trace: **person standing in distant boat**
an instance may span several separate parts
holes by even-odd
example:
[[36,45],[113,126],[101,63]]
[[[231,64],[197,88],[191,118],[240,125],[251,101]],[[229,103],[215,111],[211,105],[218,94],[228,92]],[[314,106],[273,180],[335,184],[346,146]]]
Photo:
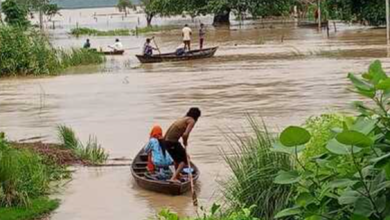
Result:
[[[188,141],[190,134],[198,120],[201,115],[201,112],[199,108],[191,108],[184,117],[177,120],[169,127],[164,137],[165,143],[165,148],[171,156],[177,166],[175,172],[170,181],[176,182],[179,181],[179,177],[181,172],[186,164],[188,164],[187,155],[186,149],[188,145]],[[183,145],[178,141],[182,138]]]
[[205,27],[203,23],[200,24],[199,35],[199,42],[200,50],[204,49],[203,48],[204,41],[206,33]]
[[153,54],[153,50],[158,50],[158,49],[151,46],[151,39],[147,38],[145,44],[144,43],[143,54],[146,56],[152,56]]
[[188,27],[188,24],[185,24],[184,28],[182,30],[183,43],[184,43],[185,47],[185,49],[186,47],[189,52],[191,49],[191,38],[192,32],[191,28]]
[[115,44],[111,46],[108,46],[111,48],[115,51],[123,51],[123,45],[118,38],[117,40],[116,38]]
[[90,49],[91,47],[90,40],[88,39],[86,39],[86,41],[83,46],[84,49]]

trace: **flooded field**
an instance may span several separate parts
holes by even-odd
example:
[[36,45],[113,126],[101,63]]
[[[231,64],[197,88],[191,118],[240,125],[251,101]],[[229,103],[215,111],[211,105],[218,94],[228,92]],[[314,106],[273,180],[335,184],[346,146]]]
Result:
[[[350,111],[350,102],[357,97],[347,91],[349,83],[346,78],[348,72],[364,72],[371,61],[379,59],[383,62],[386,70],[390,70],[385,30],[351,26],[339,24],[337,34],[332,28],[328,39],[325,32],[319,33],[314,29],[299,29],[292,23],[271,24],[258,21],[233,22],[231,27],[212,28],[210,16],[194,20],[181,18],[156,19],[156,24],[180,26],[187,23],[195,29],[201,20],[208,25],[206,46],[220,46],[215,58],[188,62],[141,65],[134,56],[140,51],[146,36],[119,37],[127,49],[123,57],[108,57],[105,66],[84,67],[70,70],[69,74],[55,77],[6,79],[0,80],[0,130],[5,131],[11,139],[17,140],[34,137],[50,142],[56,141],[55,127],[59,124],[70,125],[85,141],[91,133],[96,135],[100,143],[115,157],[133,158],[148,139],[148,133],[153,124],[158,123],[166,129],[172,121],[184,114],[190,106],[199,106],[204,113],[190,139],[190,155],[201,171],[198,196],[202,205],[207,205],[220,198],[219,185],[229,174],[220,155],[220,149],[226,149],[227,143],[222,135],[230,130],[241,132],[245,131],[247,114],[262,118],[275,130],[291,124],[301,124],[308,116],[334,111]],[[77,168],[74,178],[58,196],[63,203],[50,219],[55,220],[106,220],[145,219],[164,207],[169,207],[182,214],[194,214],[190,195],[171,197],[145,191],[136,186],[127,167],[119,168]],[[100,29],[133,28],[144,25],[143,14],[132,14],[125,18],[120,14],[102,16],[116,11],[112,9],[85,10],[63,11],[56,30],[51,30],[50,35],[54,45],[62,48],[80,47],[87,37],[75,38],[67,34],[76,24]],[[180,28],[165,32],[145,35],[154,36],[162,52],[173,51],[180,43],[181,39]],[[93,47],[106,47],[114,42],[114,37],[90,37]]]

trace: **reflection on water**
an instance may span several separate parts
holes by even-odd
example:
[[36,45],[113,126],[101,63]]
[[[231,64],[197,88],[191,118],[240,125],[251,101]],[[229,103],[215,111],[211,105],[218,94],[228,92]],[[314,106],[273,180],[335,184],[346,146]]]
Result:
[[[124,57],[108,57],[107,65],[98,67],[85,67],[69,70],[69,75],[41,78],[6,79],[0,80],[0,130],[6,131],[10,138],[15,140],[38,136],[45,141],[56,141],[55,127],[59,124],[66,124],[74,128],[83,141],[87,139],[89,134],[95,134],[103,146],[110,151],[112,157],[133,157],[147,140],[149,130],[153,124],[158,123],[167,128],[172,121],[181,116],[192,106],[199,106],[204,113],[196,127],[190,141],[190,152],[194,161],[200,169],[199,196],[201,204],[208,204],[219,197],[217,182],[226,177],[228,173],[220,155],[220,148],[225,148],[226,144],[221,131],[229,129],[239,132],[246,127],[245,118],[247,113],[264,117],[265,121],[276,129],[289,124],[299,124],[310,115],[317,115],[324,111],[349,110],[349,104],[356,96],[346,91],[348,84],[346,72],[363,72],[372,60],[378,58],[383,61],[385,68],[389,70],[390,64],[388,57],[384,30],[339,26],[339,33],[332,33],[329,39],[322,33],[309,29],[298,29],[288,24],[282,24],[271,28],[255,22],[249,22],[241,27],[235,24],[229,29],[216,29],[209,27],[206,44],[221,46],[213,59],[186,62],[140,65],[134,56],[140,49],[129,49]],[[52,220],[111,219],[143,219],[152,215],[162,207],[170,207],[181,214],[194,214],[190,195],[171,197],[148,192],[139,188],[133,182],[128,167],[94,169],[78,168],[73,180],[60,195],[63,204],[53,216]],[[62,28],[53,32],[54,45],[67,48],[81,45],[85,38],[70,38],[65,34],[72,25],[63,24]],[[173,30],[168,32],[156,34],[156,39],[162,51],[170,51],[180,43],[180,31]],[[130,36],[121,38],[127,47],[141,47],[145,37]],[[91,37],[92,43],[98,47],[103,47],[113,42],[111,37]],[[131,17],[125,22],[115,22],[112,28],[137,25],[137,17]],[[185,19],[157,19],[158,23],[169,24],[191,22]],[[72,13],[76,14],[72,22],[85,11],[65,11],[63,20],[67,21]],[[79,21],[81,25],[94,25],[94,20],[88,15]],[[318,55],[326,51],[339,51],[337,56],[324,57]],[[105,27],[105,23],[99,23],[98,27]],[[204,17],[202,21],[207,22],[211,19]],[[284,42],[279,41],[284,36]]]

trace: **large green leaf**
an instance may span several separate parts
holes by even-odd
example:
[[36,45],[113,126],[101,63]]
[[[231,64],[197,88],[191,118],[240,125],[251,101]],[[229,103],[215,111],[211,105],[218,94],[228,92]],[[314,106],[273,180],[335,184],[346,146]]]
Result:
[[[342,155],[347,155],[351,153],[351,147],[346,145],[342,144],[335,139],[333,139],[329,141],[326,146],[327,150],[335,154]],[[363,149],[354,146],[353,148],[354,152],[355,153],[359,152]]]
[[357,200],[356,199],[354,214],[355,214],[367,217],[371,216],[371,215],[375,210],[373,205],[369,199],[364,197],[362,197]]
[[374,89],[374,87],[368,83],[360,79],[353,74],[349,72],[348,77],[357,89],[363,90],[365,91],[369,91],[373,89]]
[[376,87],[377,89],[382,90],[386,90],[390,89],[390,78],[386,78],[388,79],[382,80],[380,81]]
[[384,70],[383,69],[381,62],[378,60],[376,60],[370,65],[368,74],[371,76],[371,82],[375,85],[377,85],[381,80],[385,80],[388,78]]
[[305,148],[304,144],[295,148],[287,147],[283,145],[278,141],[279,142],[274,143],[272,148],[271,151],[276,152],[291,154],[299,153],[303,151]]
[[312,216],[307,217],[303,220],[323,220],[324,218],[320,216],[316,215],[312,215]]
[[354,125],[352,126],[351,130],[357,131],[365,135],[367,135],[371,133],[375,128],[378,121],[374,119],[364,118],[358,118]]
[[371,159],[370,161],[375,164],[376,169],[377,168],[381,168],[385,166],[389,161],[390,163],[390,153],[386,154],[385,154],[379,157]]
[[344,131],[336,136],[337,141],[343,144],[352,146],[356,146],[364,148],[365,147],[369,147],[373,145],[373,141],[370,138],[363,134],[359,132],[350,130],[352,131]]
[[310,193],[304,192],[300,194],[299,195],[296,200],[296,203],[302,207],[307,207],[308,205],[313,203],[315,199]]
[[329,183],[329,187],[334,188],[341,188],[348,187],[352,186],[358,182],[359,181],[348,179],[337,179]]
[[295,207],[291,208],[285,209],[277,213],[274,218],[276,219],[280,218],[284,218],[285,217],[298,215],[302,212],[301,211],[299,207]]
[[342,205],[346,205],[353,204],[360,198],[360,194],[356,191],[350,190],[345,190],[340,196],[338,200],[339,204]]
[[305,129],[300,127],[294,126],[290,126],[283,131],[280,136],[280,141],[284,146],[289,147],[295,147],[306,144],[306,143],[310,141],[311,137],[310,133]]
[[291,184],[299,182],[301,178],[298,172],[296,171],[279,171],[279,172],[274,181],[274,183],[279,184]]

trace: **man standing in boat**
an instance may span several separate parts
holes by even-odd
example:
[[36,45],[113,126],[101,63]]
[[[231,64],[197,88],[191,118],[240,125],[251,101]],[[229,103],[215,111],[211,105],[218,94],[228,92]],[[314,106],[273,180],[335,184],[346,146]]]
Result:
[[189,52],[191,49],[191,38],[192,32],[191,28],[188,27],[188,24],[185,24],[184,28],[182,30],[183,43],[184,43],[185,47],[185,49],[186,47]]
[[203,23],[200,24],[199,35],[199,42],[200,50],[204,49],[203,48],[204,41],[206,33],[205,27]]
[[[201,115],[201,112],[199,108],[191,108],[187,113],[185,117],[179,119],[172,124],[167,131],[164,137],[165,141],[164,145],[166,149],[169,153],[175,162],[177,166],[174,174],[171,179],[171,181],[178,182],[180,174],[186,164],[188,164],[187,157],[186,149],[188,145],[189,136],[196,123]],[[179,141],[181,138],[184,146],[184,148]]]

